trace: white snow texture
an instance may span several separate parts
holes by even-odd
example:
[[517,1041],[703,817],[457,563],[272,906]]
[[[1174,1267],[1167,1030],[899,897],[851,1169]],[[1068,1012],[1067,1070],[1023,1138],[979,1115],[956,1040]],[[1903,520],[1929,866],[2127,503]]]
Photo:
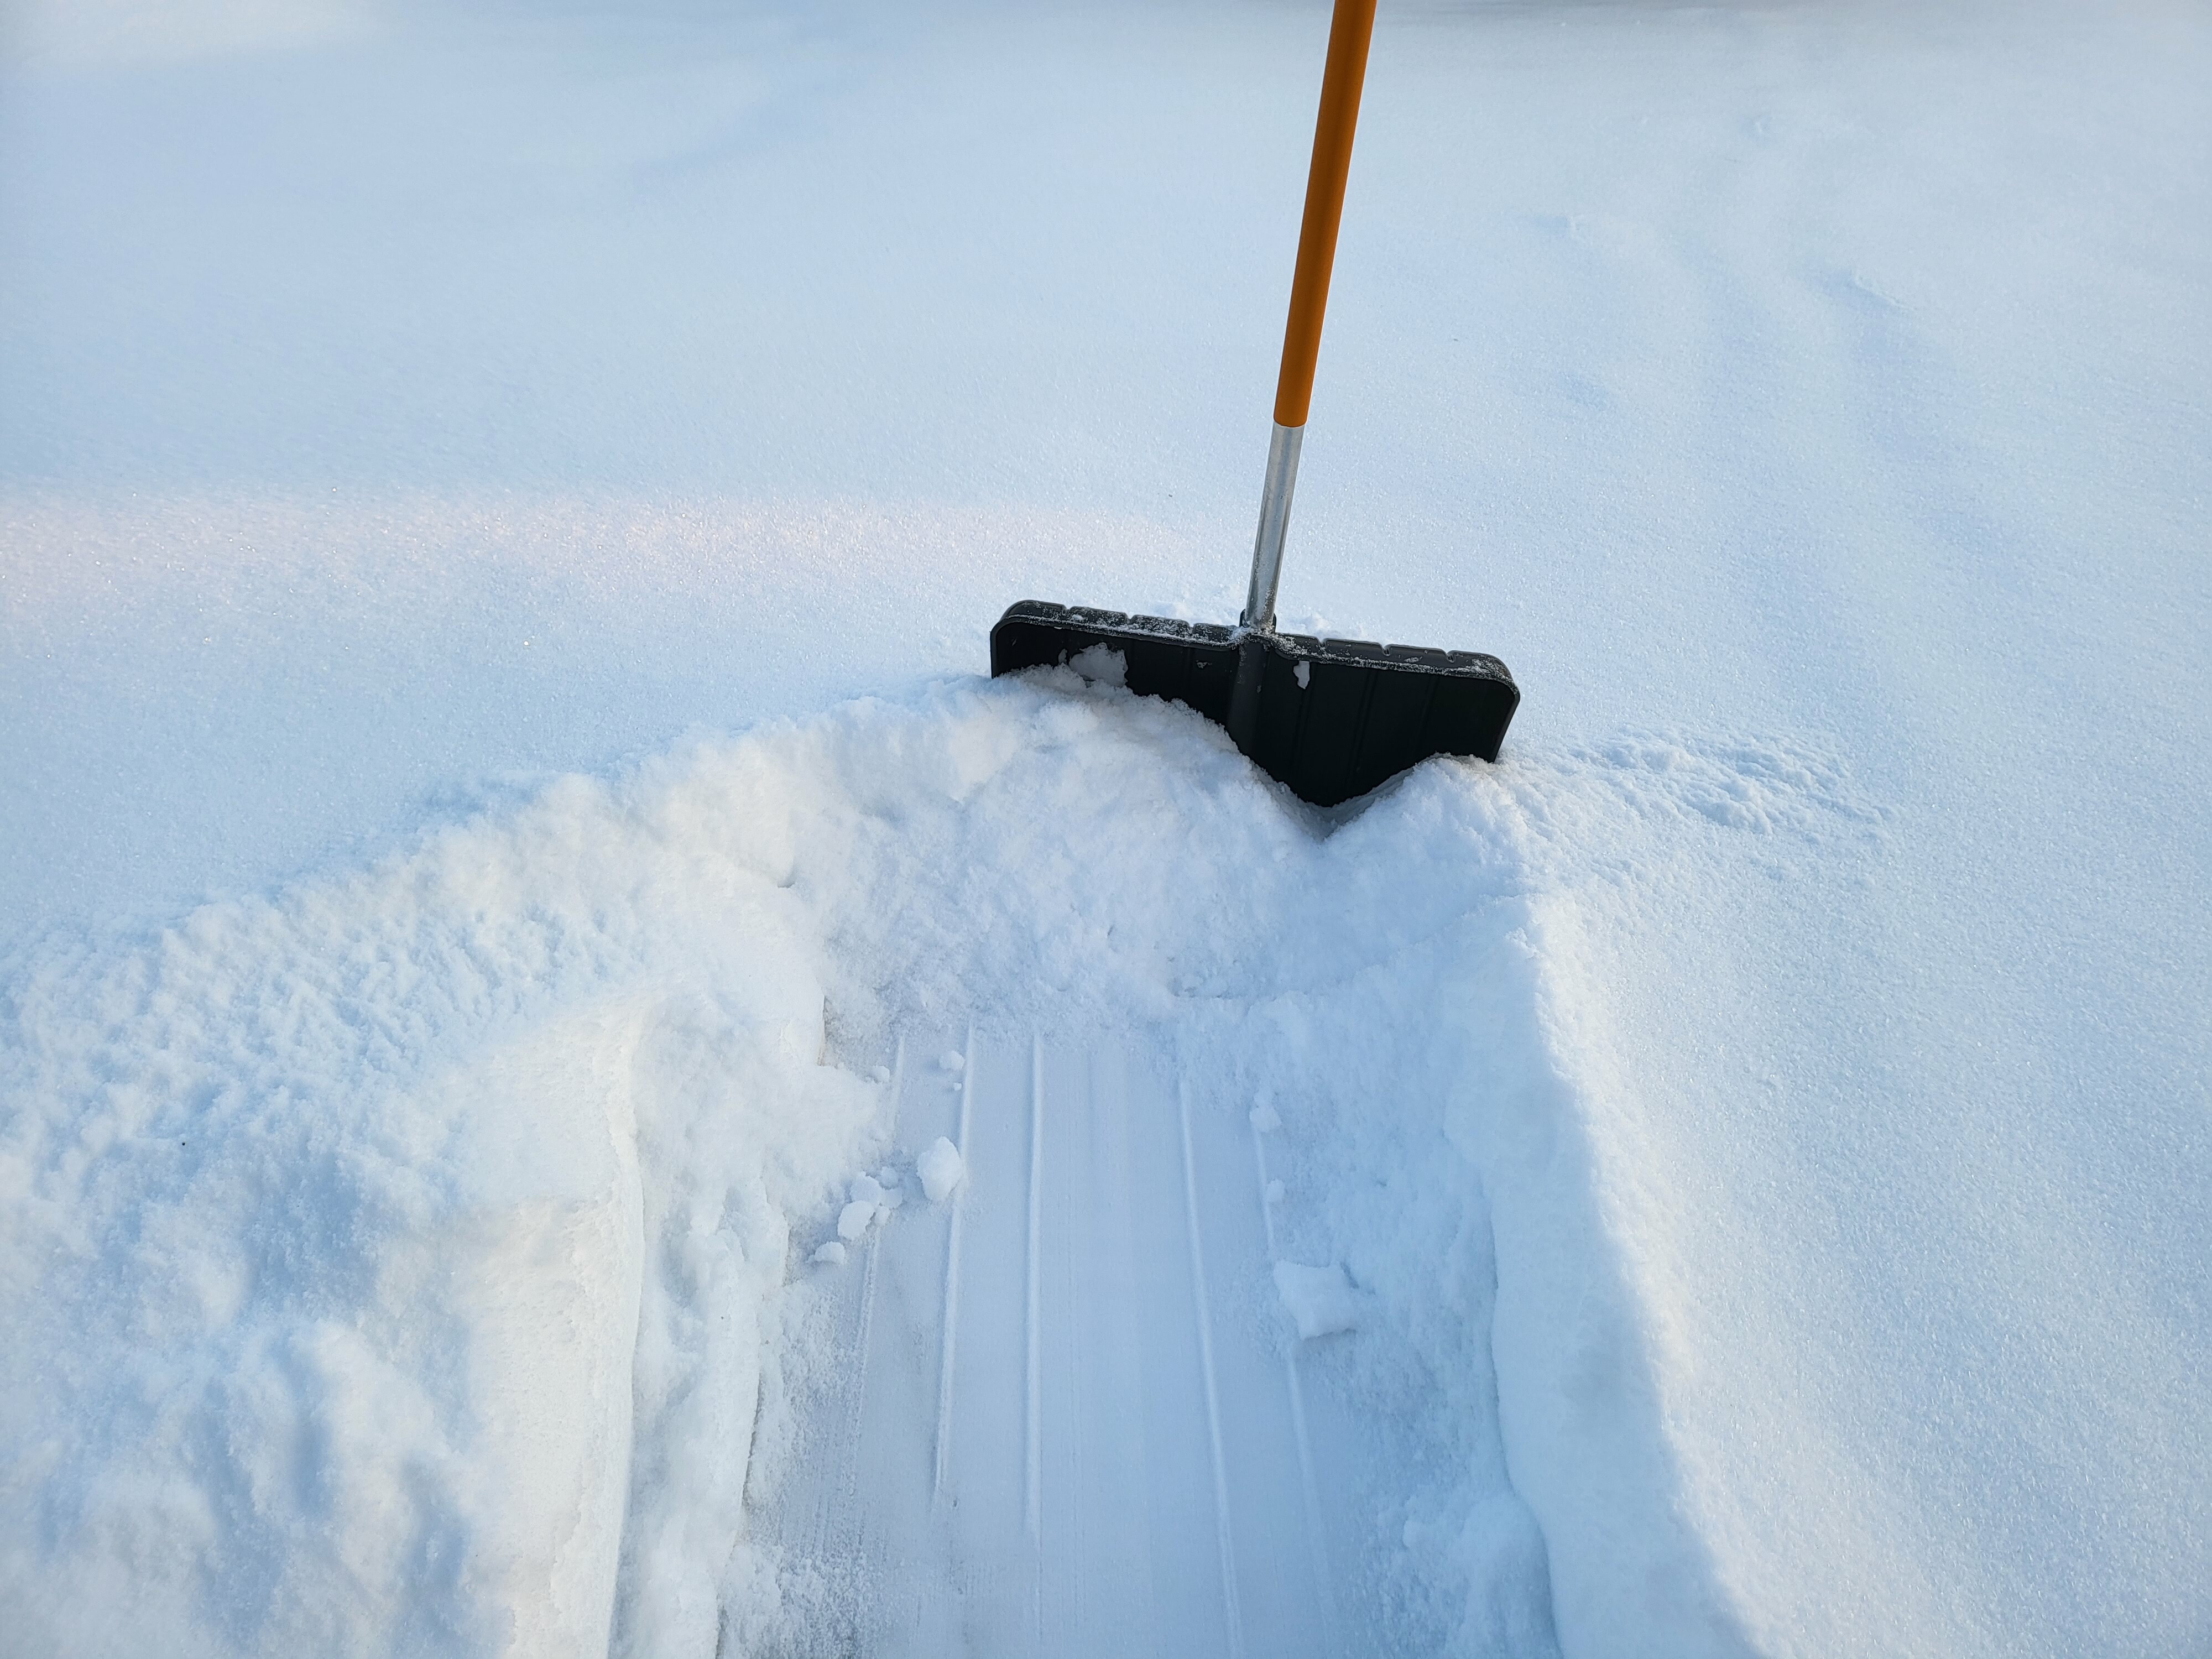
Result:
[[[721,1623],[771,1624],[783,1585],[747,1542],[742,1502],[754,1435],[777,1436],[778,1310],[793,1229],[857,1243],[892,1213],[874,1174],[880,1088],[826,1049],[825,1006],[848,1042],[950,998],[1090,1030],[1186,1026],[1181,1063],[1236,1118],[1255,1082],[1304,1112],[1316,1166],[1362,1172],[1304,1227],[1342,1242],[1432,1372],[1364,1383],[1471,1461],[1409,1501],[1449,1535],[1504,1490],[1488,1360],[1492,1249],[1484,1191],[1560,1184],[1523,1167],[1512,1125],[1558,1113],[1532,938],[1555,900],[1522,843],[1561,802],[1632,824],[1640,761],[1569,765],[1534,779],[1439,763],[1332,836],[1255,775],[1214,727],[1066,673],[938,693],[912,711],[867,706],[653,764],[618,786],[564,782],[523,809],[460,824],[365,872],[208,908],[119,956],[48,951],[19,977],[9,1072],[6,1417],[17,1451],[1,1518],[8,1601],[46,1648],[96,1651],[117,1632],[168,1629],[184,1652],[520,1647],[626,1653],[712,1652]],[[1504,1556],[1443,1544],[1428,1577],[1468,1603],[1451,1630],[1545,1629],[1542,1562],[1517,1544]],[[1583,1504],[1592,1413],[1613,1439],[1635,1432],[1636,1393],[1586,1388],[1573,1421],[1526,1443],[1546,1503]],[[1532,1279],[1569,1274],[1595,1340],[1635,1340],[1593,1230]],[[1814,836],[1856,822],[1816,774],[1776,755],[1757,798]],[[1681,1571],[1664,1486],[1603,1494],[1656,1570]],[[1352,1292],[1336,1267],[1279,1281],[1306,1335],[1350,1328]],[[1741,775],[1681,750],[1662,752],[1689,800]],[[933,1199],[951,1193],[959,1157],[941,1139],[922,1160]],[[1328,943],[1328,975],[1269,945],[1277,929]],[[1168,848],[1204,848],[1169,885],[1146,878]],[[1464,1017],[1415,1037],[1440,998]],[[1397,1105],[1378,1115],[1370,1090],[1386,1070]]]
[[[22,0],[0,42],[0,1656],[818,1652],[889,1616],[768,1521],[826,1435],[827,1308],[948,1309],[950,1271],[898,1301],[899,1265],[969,1255],[961,1366],[994,1364],[991,1308],[1084,1309],[1020,1271],[1018,1239],[1087,1237],[1018,1190],[1024,1055],[1133,1054],[1131,1094],[1239,1181],[1238,1235],[1152,1145],[1151,1243],[1266,1237],[1206,1263],[1221,1387],[1186,1419],[1191,1477],[1258,1404],[1236,1361],[1389,1476],[1329,1524],[1358,1541],[1343,1650],[1544,1656],[2201,1654],[2212,1650],[2212,570],[2204,540],[2212,351],[2212,17],[2190,3],[1385,4],[1378,23],[1282,587],[1286,628],[1497,652],[1525,694],[1499,764],[1437,761],[1342,811],[1300,806],[1188,711],[1128,696],[1114,653],[1008,682],[983,679],[988,623],[1024,597],[1230,622],[1242,600],[1327,7],[916,0],[499,6],[455,0]],[[890,1322],[878,1331],[924,1393],[957,1363]],[[898,1478],[930,1492],[927,1420]],[[1005,1110],[957,1146],[971,1096]]]

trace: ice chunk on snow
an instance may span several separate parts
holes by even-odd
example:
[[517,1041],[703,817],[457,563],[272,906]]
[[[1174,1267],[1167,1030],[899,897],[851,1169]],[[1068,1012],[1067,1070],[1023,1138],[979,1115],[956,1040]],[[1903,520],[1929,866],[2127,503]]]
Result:
[[812,1254],[811,1259],[813,1263],[829,1266],[842,1266],[848,1259],[846,1245],[835,1240],[823,1243]]
[[849,1242],[857,1240],[866,1230],[876,1217],[877,1204],[872,1200],[855,1200],[846,1205],[841,1212],[837,1224],[837,1231],[841,1239]]
[[1285,1196],[1285,1184],[1279,1179],[1271,1179],[1267,1184],[1264,1194],[1266,1201],[1270,1205],[1280,1203]]
[[1273,1270],[1279,1297],[1296,1324],[1301,1339],[1310,1340],[1356,1328],[1360,1311],[1356,1295],[1340,1266],[1315,1267],[1288,1261],[1278,1261]]
[[923,1152],[916,1165],[927,1197],[933,1203],[944,1201],[964,1177],[964,1165],[959,1152],[949,1139],[940,1136]]
[[853,1203],[875,1206],[882,1201],[884,1195],[883,1187],[873,1176],[863,1174],[853,1179],[848,1196]]
[[1249,1120],[1255,1129],[1263,1133],[1272,1133],[1280,1127],[1281,1121],[1273,1104],[1263,1102],[1249,1113]]
[[1115,651],[1101,641],[1069,658],[1068,665],[1086,680],[1115,687],[1127,687],[1127,659],[1123,653]]

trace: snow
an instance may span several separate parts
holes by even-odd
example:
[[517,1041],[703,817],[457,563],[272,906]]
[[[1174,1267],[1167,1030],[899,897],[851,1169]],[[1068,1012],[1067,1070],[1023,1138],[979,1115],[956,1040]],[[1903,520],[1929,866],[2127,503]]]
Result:
[[1320,1267],[1279,1260],[1273,1264],[1272,1275],[1283,1307],[1296,1326],[1300,1339],[1309,1340],[1355,1328],[1360,1321],[1357,1296],[1340,1265]]
[[947,1137],[940,1136],[932,1142],[918,1160],[917,1169],[927,1199],[933,1204],[943,1203],[964,1180],[965,1168],[960,1152]]
[[[893,1112],[896,1144],[918,1146],[957,1121],[981,1179],[959,1203],[909,1218],[875,1242],[862,1273],[819,1280],[799,1294],[797,1320],[824,1338],[791,1385],[795,1442],[748,1474],[756,1547],[807,1564],[806,1577],[736,1638],[769,1650],[818,1644],[888,1655],[1018,1650],[1040,1622],[1060,1654],[1237,1650],[1286,1655],[1435,1650],[1460,1617],[1449,1554],[1414,1574],[1404,1533],[1414,1504],[1428,1526],[1518,1508],[1496,1467],[1494,1425],[1465,1410],[1486,1366],[1476,1352],[1435,1389],[1402,1333],[1370,1328],[1356,1346],[1288,1344],[1267,1268],[1276,1228],[1255,1203],[1252,1146],[1225,1072],[1267,1066],[1276,1034],[1263,1023],[1178,1022],[1174,1030],[968,1030],[969,1081],[957,1102],[908,1075]],[[1537,1651],[1549,1646],[1541,1559],[1481,1561],[1480,1601],[1517,1610]],[[1301,1070],[1328,1072],[1325,1057],[1300,1055]]]
[[[0,1586],[13,1640],[41,1652],[697,1652],[807,1628],[811,1567],[747,1508],[818,1431],[807,1379],[848,1364],[814,1315],[1001,1184],[890,1213],[891,1100],[927,1079],[948,1113],[966,1101],[958,1027],[1113,1040],[1185,1084],[1195,1134],[1238,1137],[1265,1249],[1214,1261],[1219,1359],[1284,1321],[1270,1263],[1336,1263],[1359,1288],[1359,1323],[1297,1359],[1315,1420],[1363,1424],[1387,1477],[1341,1516],[1403,1619],[1393,1651],[2191,1652],[2212,1628],[2212,1443],[2198,1382],[2212,1363],[2212,969],[2204,457],[2212,452],[2212,27],[2184,5],[1384,8],[1283,580],[1285,627],[1497,652],[1526,697],[1499,766],[1433,765],[1355,811],[1315,815],[1255,779],[1212,729],[1073,673],[983,684],[987,626],[1023,596],[1232,621],[1241,599],[1321,27],[1316,6],[495,9],[205,3],[12,10],[0,143]],[[825,1263],[860,1176],[876,1182],[848,1272]]]
[[1101,643],[1086,648],[1068,659],[1067,665],[1083,678],[1098,684],[1118,687],[1126,685],[1127,667],[1126,655]]

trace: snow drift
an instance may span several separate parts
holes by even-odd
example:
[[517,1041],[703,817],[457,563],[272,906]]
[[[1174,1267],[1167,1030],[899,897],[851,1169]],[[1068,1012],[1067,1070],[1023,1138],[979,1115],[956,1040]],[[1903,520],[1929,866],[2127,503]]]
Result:
[[1649,1198],[1597,1154],[1594,1099],[1561,1049],[1593,1010],[1570,952],[1582,835],[1622,845],[1865,833],[1834,777],[1771,748],[1716,757],[1675,746],[1422,769],[1357,815],[1320,815],[1282,796],[1195,716],[1057,673],[1042,683],[948,686],[913,708],[867,703],[659,761],[613,784],[566,779],[524,806],[454,826],[365,872],[200,911],[129,951],[34,952],[11,978],[5,1050],[5,1485],[0,1491],[0,1559],[17,1631],[47,1650],[120,1652],[160,1636],[179,1652],[593,1651],[711,1655],[724,1620],[772,1612],[787,1562],[749,1544],[744,1497],[757,1415],[778,1409],[775,1304],[881,1144],[882,1085],[861,1062],[898,1023],[957,1006],[1094,1029],[1181,1022],[1224,1111],[1265,1093],[1285,1146],[1287,1235],[1307,1260],[1341,1261],[1415,1374],[1344,1378],[1444,1449],[1443,1468],[1370,1528],[1442,1605],[1439,1639],[1548,1649],[1555,1581],[1581,1633],[1667,1626],[1687,1648],[1724,1644],[1732,1613],[1684,1521],[1662,1426],[1669,1358],[1624,1244]]

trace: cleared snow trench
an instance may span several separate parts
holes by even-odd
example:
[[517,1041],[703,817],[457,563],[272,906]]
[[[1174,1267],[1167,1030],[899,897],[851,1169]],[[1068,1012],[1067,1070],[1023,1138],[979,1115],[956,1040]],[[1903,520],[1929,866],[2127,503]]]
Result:
[[805,1421],[787,1473],[757,1516],[761,1536],[780,1548],[788,1583],[813,1583],[818,1604],[796,1608],[811,1639],[878,1654],[1000,1652],[1324,1655],[1347,1650],[1338,1601],[1362,1540],[1331,1535],[1328,1516],[1367,1513],[1376,1487],[1413,1484],[1361,1447],[1341,1414],[1301,1387],[1302,1348],[1269,1291],[1271,1245],[1257,1137],[1239,1102],[1195,1103],[1164,1036],[1072,1041],[971,1038],[965,1067],[899,1066],[896,1158],[926,1166],[939,1139],[957,1146],[968,1177],[948,1198],[871,1231],[848,1267],[811,1269],[831,1329],[820,1375],[798,1401]]
[[659,763],[612,786],[572,779],[370,867],[196,912],[141,945],[40,954],[7,981],[0,1021],[0,1597],[40,1651],[390,1652],[453,1631],[453,1650],[640,1655],[1516,1653],[1623,1650],[1619,1632],[1689,1652],[1726,1613],[1672,1478],[1616,1201],[1636,1151],[1601,1163],[1584,1130],[1610,1103],[1568,1066],[1589,1028],[1583,842],[1620,849],[1729,835],[1704,808],[1753,802],[1759,823],[1809,814],[1787,756],[1678,749],[1483,770],[1438,763],[1334,822],[1286,809],[1213,726],[1075,679],[946,686],[911,708],[859,704]]

